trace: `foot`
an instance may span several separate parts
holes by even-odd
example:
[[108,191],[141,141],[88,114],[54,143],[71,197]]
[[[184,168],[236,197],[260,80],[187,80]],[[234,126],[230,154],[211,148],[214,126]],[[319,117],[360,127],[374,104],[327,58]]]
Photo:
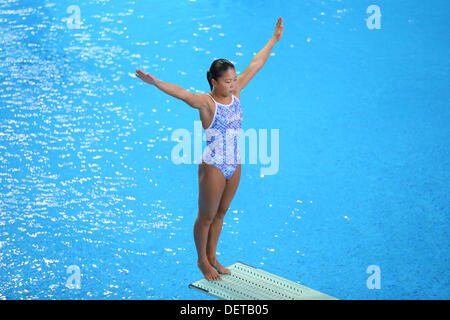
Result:
[[231,270],[222,266],[215,257],[213,258],[208,258],[209,263],[221,274],[230,274],[231,272]]
[[218,272],[213,269],[210,263],[206,260],[207,261],[198,261],[197,264],[200,270],[203,274],[207,280],[221,280],[221,276],[218,273]]

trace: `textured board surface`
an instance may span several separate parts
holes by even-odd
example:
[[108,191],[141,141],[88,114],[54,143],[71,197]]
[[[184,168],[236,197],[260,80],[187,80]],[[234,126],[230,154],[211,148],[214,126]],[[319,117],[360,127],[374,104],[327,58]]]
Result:
[[203,278],[188,285],[191,288],[196,289],[220,299],[229,300],[334,300],[335,298],[294,282],[240,262],[237,262],[228,267],[232,271],[229,275],[221,274],[222,280],[209,281]]

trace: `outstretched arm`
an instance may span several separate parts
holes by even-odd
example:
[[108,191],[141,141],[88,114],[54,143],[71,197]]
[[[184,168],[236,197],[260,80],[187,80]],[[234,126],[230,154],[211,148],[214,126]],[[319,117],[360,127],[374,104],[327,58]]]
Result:
[[281,16],[277,22],[273,35],[263,49],[254,56],[249,66],[238,76],[237,85],[237,91],[242,90],[254,76],[262,67],[266,62],[271,51],[276,42],[277,42],[281,39],[284,27],[283,24],[283,20]]
[[137,69],[135,75],[142,80],[147,83],[156,87],[167,94],[179,99],[185,102],[195,109],[200,109],[207,106],[207,104],[209,101],[207,96],[203,94],[195,94],[177,85],[168,83],[157,79],[153,76],[138,69]]

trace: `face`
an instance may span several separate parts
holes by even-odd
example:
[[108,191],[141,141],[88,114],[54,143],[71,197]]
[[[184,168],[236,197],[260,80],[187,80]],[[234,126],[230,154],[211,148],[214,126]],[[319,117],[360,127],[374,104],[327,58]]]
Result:
[[229,67],[227,71],[223,73],[221,77],[220,77],[217,82],[215,79],[212,79],[212,82],[215,88],[215,90],[219,91],[221,94],[226,95],[230,95],[234,94],[237,82],[237,76],[234,68]]

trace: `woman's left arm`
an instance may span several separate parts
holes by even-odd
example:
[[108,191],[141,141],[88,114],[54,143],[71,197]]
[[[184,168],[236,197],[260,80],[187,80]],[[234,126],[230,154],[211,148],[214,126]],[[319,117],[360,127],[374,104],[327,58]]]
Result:
[[263,49],[254,56],[249,66],[238,76],[237,83],[237,89],[236,87],[237,92],[243,89],[259,70],[260,70],[267,60],[272,49],[276,42],[277,42],[281,39],[284,27],[283,24],[283,20],[281,16],[277,22],[275,30],[273,35]]

